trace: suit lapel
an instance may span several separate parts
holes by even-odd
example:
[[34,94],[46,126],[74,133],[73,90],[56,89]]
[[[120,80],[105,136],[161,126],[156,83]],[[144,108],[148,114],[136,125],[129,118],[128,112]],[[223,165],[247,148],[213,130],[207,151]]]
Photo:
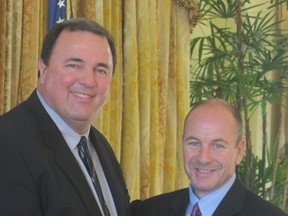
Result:
[[189,189],[187,188],[179,191],[178,191],[175,197],[173,197],[171,204],[166,207],[169,208],[170,208],[171,214],[168,215],[175,216],[184,216],[186,213],[187,208],[190,200],[189,199]]
[[[96,211],[100,216],[101,214],[95,199],[87,182],[77,162],[71,152],[66,143],[60,142],[55,149],[55,162],[66,176],[67,178],[71,183],[74,187],[87,210],[91,215],[94,215]],[[68,155],[64,158],[63,155]]]
[[63,174],[67,179],[67,183],[69,182],[73,185],[75,190],[78,194],[83,204],[86,208],[90,215],[101,215],[99,208],[88,184],[77,162],[69,148],[66,143],[61,133],[40,102],[35,92],[34,92],[27,102],[30,106],[35,117],[35,119],[38,123],[39,129],[41,132],[46,145],[48,148],[45,149],[43,153],[54,152],[53,157],[56,167],[61,170]]
[[89,137],[96,151],[103,170],[113,198],[115,206],[119,215],[126,215],[126,208],[128,208],[129,203],[129,199],[128,192],[123,190],[127,189],[126,188],[125,181],[122,174],[120,166],[116,157],[115,156],[111,147],[103,135],[99,132],[93,127],[91,127],[90,133]]
[[240,181],[237,176],[235,181],[230,189],[215,211],[213,215],[214,216],[220,216],[227,215],[231,216],[236,215],[240,212],[242,211],[245,197],[247,190]]

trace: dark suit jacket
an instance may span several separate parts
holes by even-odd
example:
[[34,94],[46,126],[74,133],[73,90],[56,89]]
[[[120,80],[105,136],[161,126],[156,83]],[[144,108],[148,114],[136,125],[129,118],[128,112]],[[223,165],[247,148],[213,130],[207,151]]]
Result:
[[[222,201],[214,212],[213,216],[287,216],[287,214],[283,212],[279,209],[274,206],[245,188],[237,177],[236,180]],[[137,200],[132,202],[131,207],[131,215],[134,216],[184,216],[189,202],[189,192],[188,188],[180,190],[160,195],[141,201]]]
[[[4,115],[0,117],[0,215],[7,216],[13,215],[30,216],[38,215],[53,216],[67,215],[68,216],[101,216],[97,203],[77,162],[57,127],[49,116],[40,102],[35,91],[34,91],[27,101],[21,104]],[[90,138],[96,149],[110,188],[116,207],[119,216],[127,216],[127,212],[129,207],[129,197],[127,188],[123,177],[121,168],[109,144],[102,134],[93,127],[91,127]]]

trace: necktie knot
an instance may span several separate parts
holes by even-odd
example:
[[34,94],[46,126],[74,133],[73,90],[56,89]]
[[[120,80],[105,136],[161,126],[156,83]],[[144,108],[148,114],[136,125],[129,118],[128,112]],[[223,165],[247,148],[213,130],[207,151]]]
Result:
[[191,216],[201,216],[201,212],[198,204],[198,201],[194,206],[192,210]]
[[78,144],[79,145],[86,145],[87,147],[87,138],[85,136],[81,136],[80,140]]
[[78,153],[82,161],[90,176],[92,175],[93,171],[92,166],[93,168],[93,165],[92,158],[91,158],[87,143],[87,138],[85,136],[81,136],[81,138],[77,146],[78,149]]
[[80,148],[85,148],[83,149],[88,150],[87,138],[85,136],[81,136],[79,143],[77,145],[78,150]]

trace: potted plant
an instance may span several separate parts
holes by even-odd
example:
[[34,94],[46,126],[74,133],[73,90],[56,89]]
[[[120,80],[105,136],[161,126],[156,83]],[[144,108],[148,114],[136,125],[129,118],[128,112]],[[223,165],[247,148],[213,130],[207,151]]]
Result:
[[[198,29],[205,29],[203,35],[191,38],[191,76],[190,87],[191,105],[201,100],[213,97],[223,98],[236,106],[243,115],[245,138],[247,147],[245,159],[238,170],[238,174],[247,186],[256,193],[287,211],[288,207],[287,194],[288,176],[287,149],[279,142],[280,133],[270,134],[267,124],[268,120],[268,110],[273,106],[278,107],[279,113],[287,111],[283,107],[287,89],[286,84],[288,73],[287,48],[287,35],[280,27],[281,22],[276,15],[276,9],[286,1],[276,2],[270,1],[251,6],[250,1],[210,0],[199,0],[198,5],[202,20],[198,25]],[[261,116],[261,136],[261,144],[256,147],[262,149],[260,156],[253,151],[252,135],[255,131],[251,118],[260,110]],[[278,125],[280,129],[281,120]],[[270,142],[267,137],[271,137]]]

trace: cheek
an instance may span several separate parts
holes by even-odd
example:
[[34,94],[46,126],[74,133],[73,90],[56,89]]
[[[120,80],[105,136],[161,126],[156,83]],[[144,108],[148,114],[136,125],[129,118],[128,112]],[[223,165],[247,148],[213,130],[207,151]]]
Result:
[[218,159],[223,161],[224,164],[226,162],[228,165],[235,166],[239,164],[240,164],[241,161],[243,156],[243,153],[241,149],[236,148],[236,149],[231,150],[225,153],[225,155],[221,156],[223,157]]
[[183,157],[184,161],[186,167],[188,168],[190,163],[191,163],[191,161],[194,156],[194,154],[190,151],[188,149],[184,149],[183,153]]
[[53,71],[58,71],[52,67],[51,67],[44,72],[46,73],[42,73],[40,76],[40,80],[39,78],[41,84],[48,86],[51,86],[54,82],[55,84],[60,81],[59,77],[58,79],[59,75]]
[[229,154],[224,154],[220,157],[219,155],[218,159],[219,163],[220,163],[224,166],[229,167],[231,167],[233,170],[236,165],[237,161],[237,155],[234,153],[230,152]]
[[72,85],[77,82],[78,79],[77,76],[66,75],[65,77],[65,75],[63,76],[57,80],[60,80],[58,81],[62,83],[59,83],[63,85],[59,87],[68,87]]
[[76,73],[69,73],[65,72],[67,73],[55,73],[50,75],[50,77],[49,81],[51,86],[55,86],[53,88],[59,89],[63,89],[63,90],[68,88],[77,82],[78,78]]
[[189,178],[190,178],[190,172],[191,174],[190,168],[190,164],[189,166],[190,162],[190,157],[187,153],[186,151],[186,154],[184,150],[183,154],[183,158],[184,168],[186,173]]
[[110,88],[111,82],[111,80],[107,80],[105,79],[103,80],[98,80],[97,83],[97,87],[100,92],[106,93],[108,94]]

